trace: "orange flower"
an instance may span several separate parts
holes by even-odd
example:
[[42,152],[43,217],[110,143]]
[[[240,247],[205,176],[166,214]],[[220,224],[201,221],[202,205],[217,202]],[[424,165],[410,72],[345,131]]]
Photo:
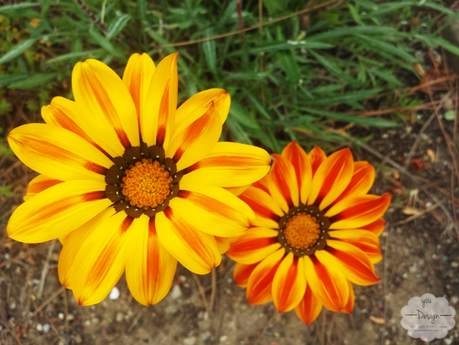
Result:
[[41,108],[45,124],[28,124],[15,129],[7,136],[10,146],[21,161],[41,174],[30,182],[25,203],[17,208],[9,220],[7,231],[10,238],[27,243],[37,243],[59,238],[64,245],[59,259],[58,270],[61,283],[72,290],[78,302],[83,305],[94,304],[104,300],[125,270],[129,290],[139,302],[146,305],[158,303],[169,291],[178,261],[196,274],[205,274],[220,264],[222,252],[228,249],[225,239],[244,233],[254,220],[253,211],[232,193],[266,175],[271,160],[266,151],[252,146],[218,141],[230,107],[230,96],[223,89],[212,89],[196,94],[177,109],[177,53],[166,57],[156,67],[148,55],[135,54],[130,58],[122,80],[107,66],[97,60],[88,60],[75,66],[72,77],[75,102],[59,97],[54,98],[51,105]]
[[391,196],[385,193],[382,197],[367,194],[373,183],[375,175],[373,167],[367,162],[354,162],[349,148],[338,151],[327,158],[321,149],[316,147],[308,154],[293,141],[283,151],[281,155],[274,155],[274,163],[268,176],[255,183],[239,196],[244,201],[254,210],[256,217],[254,225],[244,234],[238,237],[226,254],[237,262],[233,277],[239,286],[247,287],[246,294],[248,302],[255,305],[273,301],[279,313],[294,309],[299,317],[308,325],[316,319],[324,305],[329,310],[351,313],[354,303],[354,292],[351,282],[360,285],[372,285],[381,280],[375,274],[373,263],[382,260],[378,237],[383,230],[385,221],[381,217],[390,204]]

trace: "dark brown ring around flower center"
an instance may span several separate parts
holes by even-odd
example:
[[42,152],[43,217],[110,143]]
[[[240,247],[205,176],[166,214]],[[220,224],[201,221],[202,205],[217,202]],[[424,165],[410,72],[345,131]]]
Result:
[[[295,206],[291,207],[287,214],[280,218],[279,223],[279,233],[277,238],[279,242],[285,249],[287,253],[292,252],[297,257],[301,257],[305,255],[310,256],[314,254],[316,250],[320,250],[326,248],[326,239],[330,238],[327,231],[331,223],[329,218],[324,217],[324,212],[319,210],[316,206],[312,205],[306,206],[301,204],[297,207]],[[298,215],[304,216],[307,215],[307,220],[310,222],[314,222],[314,232],[317,228],[317,240],[307,246],[296,247],[293,243],[289,243],[289,239],[286,232],[289,230],[289,223]]]
[[[157,213],[165,210],[170,200],[179,194],[179,182],[183,175],[183,171],[177,172],[176,162],[170,158],[165,158],[165,152],[162,146],[153,146],[149,147],[143,142],[140,147],[132,147],[126,150],[122,157],[113,158],[114,165],[107,171],[105,178],[107,185],[105,191],[106,196],[114,203],[114,206],[117,211],[125,211],[127,215],[134,218],[139,218],[143,213],[150,217],[154,217]],[[165,172],[168,177],[173,178],[170,182],[168,195],[164,195],[164,199],[159,203],[152,207],[151,205],[139,207],[129,198],[129,194],[124,190],[127,172],[133,170],[140,162],[146,164],[152,164],[156,162],[155,167],[160,166],[161,171]]]

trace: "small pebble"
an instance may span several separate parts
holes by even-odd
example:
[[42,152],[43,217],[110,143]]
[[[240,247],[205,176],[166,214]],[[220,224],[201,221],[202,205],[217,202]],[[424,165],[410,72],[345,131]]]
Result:
[[37,324],[36,328],[38,332],[39,330],[39,332],[43,331],[43,327],[42,324]]
[[229,336],[223,335],[220,337],[220,342],[222,342],[222,343],[227,341],[228,337]]
[[120,296],[120,292],[118,288],[116,287],[114,287],[110,293],[109,295],[109,299],[111,300],[115,300],[119,298]]
[[50,329],[50,325],[49,324],[45,324],[44,326],[43,324],[43,331],[46,333],[48,333]]
[[75,320],[73,319],[75,318],[73,314],[68,314],[67,319],[69,321]]
[[451,261],[451,266],[452,268],[456,268],[459,267],[459,263],[454,261],[452,263]]
[[123,321],[124,317],[122,313],[120,312],[119,311],[116,315],[116,321],[119,322]]
[[100,320],[98,318],[94,318],[90,321],[94,324],[98,324]]
[[195,345],[196,343],[196,338],[194,337],[187,337],[189,338],[185,338],[184,341],[184,345]]
[[12,302],[10,306],[11,311],[12,310],[16,308],[16,306],[15,302]]
[[459,302],[459,297],[457,296],[452,296],[451,299],[451,303],[453,304],[457,304],[455,303]]
[[82,335],[76,335],[74,339],[77,344],[79,344],[83,342],[83,340],[81,336]]
[[179,285],[174,285],[172,289],[172,294],[171,292],[172,299],[180,299],[178,298],[182,297],[182,293]]
[[63,313],[59,313],[58,316],[59,319],[63,320],[64,318],[64,314]]
[[187,278],[183,275],[180,275],[179,277],[182,282],[186,282]]
[[447,261],[449,259],[448,256],[444,256],[443,259],[443,260]]

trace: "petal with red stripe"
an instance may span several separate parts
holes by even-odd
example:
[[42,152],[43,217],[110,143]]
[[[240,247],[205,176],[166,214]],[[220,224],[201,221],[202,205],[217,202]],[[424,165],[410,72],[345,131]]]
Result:
[[348,280],[349,288],[349,297],[348,301],[346,305],[341,311],[341,312],[349,314],[351,314],[354,306],[355,300],[355,295],[353,287],[351,282],[349,281]]
[[206,157],[209,152],[211,152],[220,137],[222,129],[222,124],[215,107],[214,103],[210,103],[205,114],[199,118],[186,128],[180,132],[175,133],[175,134],[166,150],[166,157],[172,157],[177,164],[177,171],[187,168]]
[[157,214],[155,220],[157,234],[160,242],[169,253],[173,256],[187,269],[197,274],[206,274],[219,265],[221,261],[221,255],[219,251],[214,237],[197,229],[188,223],[175,212],[174,208],[169,206],[165,211]]
[[273,280],[272,291],[274,305],[280,313],[289,311],[295,308],[300,302],[302,300],[306,290],[306,279],[304,269],[304,259],[296,257],[290,251],[279,266]]
[[240,235],[225,254],[238,263],[251,264],[262,261],[264,259],[272,253],[279,249],[281,246],[277,239],[278,232],[267,228],[259,227],[252,227],[242,235]]
[[80,120],[79,124],[87,135],[112,157],[122,156],[127,147],[140,146],[136,108],[127,88],[116,73],[102,62],[90,59],[84,62],[80,62],[75,65],[72,75],[72,87],[76,102],[80,110],[78,116]]
[[317,146],[313,146],[315,147],[308,153],[308,157],[310,161],[313,177],[315,173],[321,164],[325,161],[327,157],[321,148]]
[[282,152],[282,156],[292,163],[294,168],[300,193],[300,199],[301,203],[306,204],[309,194],[311,186],[312,178],[312,168],[308,157],[304,150],[294,141],[287,145]]
[[167,294],[171,288],[177,264],[177,260],[163,247],[158,238],[155,225],[155,219],[143,215],[135,220],[128,234],[127,245],[126,270],[126,278],[129,289],[135,299],[140,303],[144,305],[150,305],[155,304],[162,300]]
[[327,250],[321,252],[324,264],[328,265],[331,267],[336,267],[352,282],[357,284],[366,286],[374,284],[382,280],[375,275],[374,267],[365,253],[360,249],[349,243],[335,240],[327,240]]
[[299,205],[299,193],[296,175],[293,165],[285,158],[277,154],[273,154],[274,160],[271,170],[268,176],[268,187],[271,195],[285,213],[287,213],[290,207]]
[[37,194],[53,186],[63,182],[63,181],[50,178],[46,176],[42,175],[38,175],[33,179],[29,182],[27,189],[26,194],[24,197],[24,201],[28,200]]
[[379,241],[378,237],[373,233],[369,231],[365,230],[358,230],[344,230],[330,231],[329,236],[333,239],[337,239],[353,245],[363,251],[368,257],[373,264],[378,262],[382,260],[382,258]]
[[247,287],[248,281],[250,277],[250,276],[256,267],[257,267],[258,263],[248,265],[246,264],[236,263],[236,265],[234,269],[233,276],[234,280],[239,287]]
[[110,159],[81,137],[65,129],[51,125],[37,123],[24,125],[13,129],[8,136],[8,141],[10,146],[18,158],[25,164],[32,169],[51,178],[67,181],[70,180],[86,180],[104,181],[106,171],[114,164]]
[[110,292],[116,284],[123,273],[125,268],[127,240],[127,234],[132,226],[134,219],[129,217],[123,212],[119,212],[106,219],[97,226],[87,237],[80,247],[74,261],[70,274],[71,285],[76,301],[81,305],[92,305],[101,302]]
[[225,142],[218,142],[209,154],[188,168],[186,173],[182,179],[184,181],[220,187],[235,187],[248,185],[259,180],[267,174],[270,168],[271,159],[268,153],[264,150],[260,148],[239,143]]
[[334,202],[348,186],[353,174],[353,160],[351,151],[348,149],[343,149],[329,156],[320,166],[314,175],[308,202],[308,205],[315,204],[321,211]]
[[335,203],[349,197],[361,195],[365,195],[370,189],[373,184],[375,177],[375,171],[372,165],[367,162],[363,161],[354,162],[354,172],[351,181],[346,189],[339,197],[335,202]]
[[378,218],[378,219],[371,223],[360,227],[361,229],[369,231],[373,233],[377,236],[380,236],[381,234],[384,230],[385,224],[385,220],[382,218]]
[[319,299],[313,294],[311,289],[308,284],[305,294],[303,298],[300,302],[295,309],[297,315],[306,325],[310,325],[319,315],[322,309],[323,305]]
[[258,305],[266,303],[272,300],[272,286],[274,277],[280,265],[285,254],[285,250],[281,248],[281,249],[271,254],[258,264],[251,274],[247,283],[246,296],[247,302],[254,305]]
[[331,224],[329,229],[357,229],[367,225],[375,221],[382,216],[390,205],[391,195],[386,192],[383,196],[367,195],[350,198],[343,200],[332,207],[326,212],[325,216],[331,218]]
[[8,236],[18,241],[28,243],[36,243],[45,242],[59,237],[63,237],[91,219],[111,205],[112,203],[105,195],[105,183],[93,181],[86,181],[76,180],[58,184],[43,191],[18,207],[12,215],[7,226],[7,230]]

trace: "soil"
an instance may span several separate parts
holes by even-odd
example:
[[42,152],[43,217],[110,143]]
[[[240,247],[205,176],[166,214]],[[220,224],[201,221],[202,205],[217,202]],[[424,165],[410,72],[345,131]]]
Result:
[[[385,216],[387,225],[380,238],[383,260],[376,265],[376,273],[382,279],[378,284],[366,287],[355,285],[355,306],[352,314],[334,313],[324,309],[316,321],[307,327],[293,312],[278,314],[272,303],[259,306],[247,305],[244,290],[236,286],[232,279],[233,262],[226,257],[215,271],[216,278],[215,299],[211,312],[206,311],[195,277],[179,265],[172,290],[165,299],[156,305],[145,307],[136,302],[129,293],[124,275],[117,285],[120,294],[117,299],[107,299],[95,306],[83,307],[77,304],[71,292],[62,289],[57,276],[57,263],[60,246],[59,242],[34,245],[23,244],[7,239],[5,227],[10,214],[22,201],[26,184],[36,174],[26,168],[14,158],[2,158],[0,173],[1,181],[13,185],[14,197],[0,197],[1,220],[0,237],[0,341],[2,345],[74,344],[101,345],[149,344],[190,345],[228,344],[233,345],[377,344],[386,345],[424,344],[421,340],[410,338],[400,324],[402,308],[410,298],[428,293],[446,298],[452,307],[459,311],[459,256],[458,233],[454,226],[454,211],[459,209],[457,202],[454,209],[450,198],[452,160],[436,118],[421,134],[422,126],[432,113],[425,111],[415,124],[394,129],[377,129],[372,131],[374,138],[368,145],[385,159],[365,150],[352,149],[356,159],[370,161],[377,169],[377,179],[370,193],[380,195],[387,191],[393,195],[392,204]],[[406,167],[407,173],[393,168],[392,161],[402,165],[417,137],[421,138],[413,156],[415,164]],[[431,344],[459,344],[459,335],[457,325],[444,339],[434,340]],[[212,293],[212,276],[197,277],[209,303]],[[447,132],[451,136],[453,126],[451,121],[442,120]],[[10,121],[11,128],[18,124]]]

